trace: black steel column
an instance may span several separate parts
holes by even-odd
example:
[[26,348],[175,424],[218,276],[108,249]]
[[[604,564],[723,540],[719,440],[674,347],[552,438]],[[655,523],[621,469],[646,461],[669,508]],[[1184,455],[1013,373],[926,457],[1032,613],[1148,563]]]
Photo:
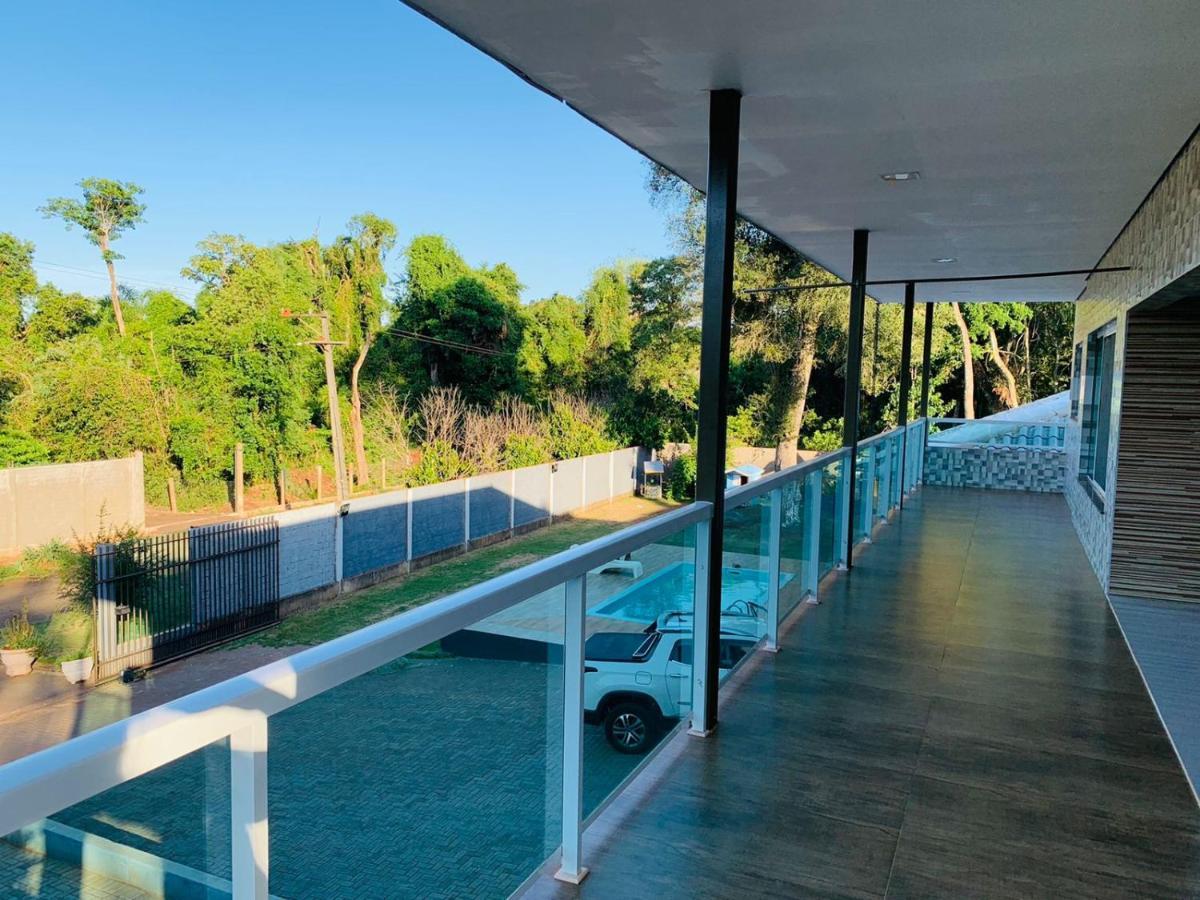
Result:
[[899,412],[899,426],[905,430],[902,440],[902,455],[900,471],[901,486],[900,497],[900,508],[903,509],[905,480],[907,469],[908,436],[907,431],[909,405],[911,385],[911,345],[915,298],[915,284],[910,281],[905,286],[900,383]]
[[720,622],[728,375],[733,294],[732,290],[740,108],[741,94],[734,90],[717,90],[710,93],[709,145],[704,262],[698,422],[696,499],[713,504],[708,572],[708,632],[710,636],[705,660],[695,659],[693,663],[705,665],[704,722],[692,725],[706,732],[715,727],[719,681]]
[[928,403],[930,387],[931,351],[935,304],[930,302],[925,304],[925,317],[923,345],[922,389],[920,407],[920,417],[924,418],[928,416]]
[[850,299],[850,308],[845,375],[844,418],[844,446],[850,449],[848,460],[849,470],[849,511],[850,519],[848,531],[846,561],[847,568],[851,568],[853,564],[855,494],[856,488],[861,376],[861,363],[865,310],[868,231],[864,229],[854,230]]

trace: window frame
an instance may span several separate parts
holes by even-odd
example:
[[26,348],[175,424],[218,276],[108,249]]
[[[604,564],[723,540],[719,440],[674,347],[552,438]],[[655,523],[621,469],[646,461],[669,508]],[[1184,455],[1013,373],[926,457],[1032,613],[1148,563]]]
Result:
[[1107,503],[1108,483],[1108,470],[1112,449],[1112,403],[1115,378],[1116,346],[1116,319],[1089,333],[1081,345],[1084,349],[1084,363],[1080,395],[1080,412],[1081,434],[1079,457],[1079,481],[1092,501],[1103,513]]
[[1080,421],[1083,368],[1084,340],[1075,343],[1073,355],[1073,363],[1070,386],[1070,419],[1074,421]]

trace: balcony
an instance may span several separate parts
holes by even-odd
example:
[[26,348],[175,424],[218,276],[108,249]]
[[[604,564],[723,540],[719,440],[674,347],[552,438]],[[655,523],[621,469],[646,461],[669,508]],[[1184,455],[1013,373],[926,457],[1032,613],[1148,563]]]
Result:
[[[1188,786],[1057,494],[920,487],[926,421],[861,443],[855,503],[849,499],[845,450],[728,492],[724,517],[721,635],[707,633],[706,543],[713,507],[696,503],[0,768],[0,867],[13,896],[232,896],[236,897],[544,896],[877,896],[1182,895],[1200,878],[1200,820]],[[644,755],[617,753],[597,719],[595,635],[644,631],[651,622],[657,638],[639,673],[659,680],[663,720]],[[707,738],[686,733],[704,699],[704,673],[689,650],[709,640],[722,642],[720,728]],[[840,571],[851,530],[859,541],[853,570]]]
[[824,589],[822,602],[783,634],[778,655],[762,654],[723,705],[717,739],[685,742],[651,788],[610,820],[597,822],[609,839],[585,851],[594,870],[579,891],[540,881],[530,896],[626,897],[632,884],[640,896],[703,896],[1077,897],[1186,896],[1200,883],[1200,813],[1076,536],[1061,495],[928,487],[920,490],[862,553],[852,573],[836,575]]

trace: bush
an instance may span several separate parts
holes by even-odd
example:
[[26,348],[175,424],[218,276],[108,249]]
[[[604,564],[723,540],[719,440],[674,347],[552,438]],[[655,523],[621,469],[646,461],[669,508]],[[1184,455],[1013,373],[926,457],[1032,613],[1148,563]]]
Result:
[[563,460],[607,452],[616,448],[616,443],[605,435],[606,422],[602,411],[595,405],[583,399],[560,393],[552,399],[548,420],[549,450],[553,458]]
[[22,650],[39,651],[41,644],[40,637],[37,630],[28,620],[28,605],[24,604],[20,614],[12,616],[4,626],[0,626],[0,648],[8,650]]
[[0,467],[23,466],[49,462],[50,458],[49,448],[26,433],[4,429],[0,431]]
[[97,586],[94,548],[97,543],[115,544],[117,547],[114,572],[129,572],[135,567],[132,560],[134,543],[138,540],[138,532],[133,528],[114,528],[102,522],[92,544],[77,537],[74,547],[62,549],[59,566],[61,583],[59,597],[71,609],[91,615]]
[[59,662],[68,661],[88,657],[92,652],[92,640],[93,620],[92,615],[76,608],[72,608],[53,614],[42,635],[43,648],[47,656]]
[[830,452],[842,448],[843,434],[843,418],[837,418],[822,422],[814,412],[810,411],[805,415],[805,427],[799,444],[803,449],[821,452]]
[[696,457],[693,451],[688,451],[675,458],[671,466],[666,485],[666,494],[668,498],[678,501],[685,501],[694,499],[697,476],[697,466]]
[[545,439],[537,435],[520,434],[510,436],[505,440],[502,456],[502,464],[505,469],[514,469],[538,465],[550,460],[550,455],[547,449]]
[[413,487],[449,481],[468,476],[474,473],[455,448],[445,441],[439,440],[431,444],[422,445],[419,461],[407,469],[404,475],[405,484],[409,487]]

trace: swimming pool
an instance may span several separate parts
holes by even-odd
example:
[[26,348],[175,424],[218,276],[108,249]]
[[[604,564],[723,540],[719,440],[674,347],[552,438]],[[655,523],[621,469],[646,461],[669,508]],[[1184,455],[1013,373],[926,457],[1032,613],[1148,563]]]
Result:
[[[649,624],[664,612],[677,611],[692,612],[694,601],[695,568],[693,563],[677,562],[632,585],[590,610],[588,614]],[[722,596],[724,609],[740,601],[749,601],[763,606],[767,604],[768,573],[757,569],[726,567],[722,571]],[[794,576],[785,572],[780,575],[780,587],[786,584]]]

